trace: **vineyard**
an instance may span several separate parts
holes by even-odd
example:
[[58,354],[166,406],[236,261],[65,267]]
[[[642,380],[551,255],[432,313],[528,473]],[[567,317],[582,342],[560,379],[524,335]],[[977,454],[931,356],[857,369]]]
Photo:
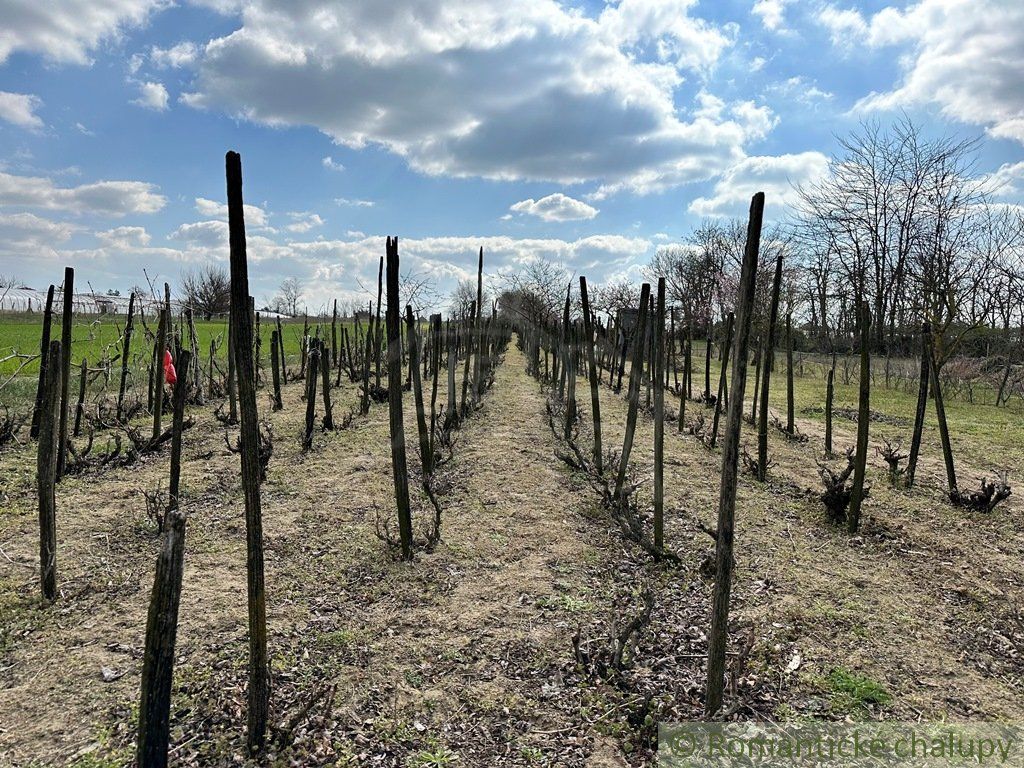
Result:
[[557,286],[557,304],[522,277],[493,301],[482,248],[468,311],[422,316],[402,301],[400,241],[387,238],[375,300],[365,314],[287,318],[259,312],[250,297],[249,276],[261,263],[247,258],[240,156],[228,152],[226,166],[230,245],[230,316],[208,320],[171,309],[171,286],[154,286],[151,311],[101,319],[75,316],[67,299],[84,275],[70,267],[51,289],[45,312],[4,318],[0,430],[0,764],[90,767],[131,765],[636,766],[655,764],[659,722],[700,720],[815,721],[1024,718],[1024,609],[1018,603],[1024,540],[1011,479],[1024,473],[1024,413],[1004,399],[998,366],[990,377],[935,366],[935,353],[874,356],[872,307],[855,307],[842,351],[796,350],[794,320],[780,299],[784,260],[762,258],[763,194],[753,196],[728,313],[701,331],[672,306],[664,277],[642,285],[631,312],[603,318],[592,306],[585,274]]

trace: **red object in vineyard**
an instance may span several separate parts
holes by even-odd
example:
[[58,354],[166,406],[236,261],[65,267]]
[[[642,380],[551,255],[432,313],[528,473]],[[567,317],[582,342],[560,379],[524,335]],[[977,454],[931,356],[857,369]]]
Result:
[[170,386],[176,385],[177,378],[176,371],[173,362],[172,356],[170,350],[165,350],[163,365],[166,383]]

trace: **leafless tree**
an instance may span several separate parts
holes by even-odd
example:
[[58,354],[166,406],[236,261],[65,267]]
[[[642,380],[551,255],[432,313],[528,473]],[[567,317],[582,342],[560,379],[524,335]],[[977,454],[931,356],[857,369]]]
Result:
[[182,274],[180,287],[186,301],[191,308],[208,320],[214,316],[226,313],[230,310],[230,280],[226,270],[213,264],[208,264],[196,270],[191,270]]

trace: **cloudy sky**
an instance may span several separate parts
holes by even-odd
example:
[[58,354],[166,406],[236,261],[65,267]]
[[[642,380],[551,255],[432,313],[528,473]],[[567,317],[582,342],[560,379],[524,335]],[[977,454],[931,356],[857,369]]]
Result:
[[223,155],[228,148],[242,153],[253,288],[258,299],[269,298],[285,276],[301,278],[311,311],[331,298],[354,299],[374,278],[385,234],[399,234],[404,266],[435,276],[442,292],[474,271],[476,248],[484,246],[490,273],[542,255],[596,281],[635,274],[659,245],[679,240],[704,217],[740,215],[757,188],[768,193],[768,216],[783,217],[794,186],[823,172],[840,136],[867,118],[890,122],[904,111],[932,133],[984,136],[978,168],[1007,180],[1002,193],[1013,202],[1024,201],[1024,3],[1019,0],[562,0],[0,0],[0,272],[38,288],[58,279],[67,263],[98,290],[130,288],[148,275],[174,284],[182,270],[209,260],[227,264]]

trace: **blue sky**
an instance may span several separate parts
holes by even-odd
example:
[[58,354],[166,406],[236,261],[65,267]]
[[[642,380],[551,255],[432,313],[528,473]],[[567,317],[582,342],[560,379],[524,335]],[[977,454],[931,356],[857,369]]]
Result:
[[43,288],[70,263],[98,290],[127,289],[149,277],[176,283],[181,272],[212,260],[226,265],[223,156],[228,148],[242,153],[254,294],[262,302],[285,277],[298,276],[313,311],[333,298],[361,301],[389,233],[402,237],[403,264],[434,279],[441,295],[473,271],[477,247],[484,246],[491,276],[534,258],[553,258],[596,282],[637,275],[657,247],[682,239],[702,218],[742,215],[753,190],[765,189],[771,217],[784,218],[795,185],[823,174],[840,136],[869,118],[889,122],[904,112],[931,132],[983,137],[978,171],[998,174],[1006,201],[1024,201],[1024,6],[1016,0],[825,1],[821,0],[634,0],[571,2],[548,0],[197,0],[0,1],[0,273]]

